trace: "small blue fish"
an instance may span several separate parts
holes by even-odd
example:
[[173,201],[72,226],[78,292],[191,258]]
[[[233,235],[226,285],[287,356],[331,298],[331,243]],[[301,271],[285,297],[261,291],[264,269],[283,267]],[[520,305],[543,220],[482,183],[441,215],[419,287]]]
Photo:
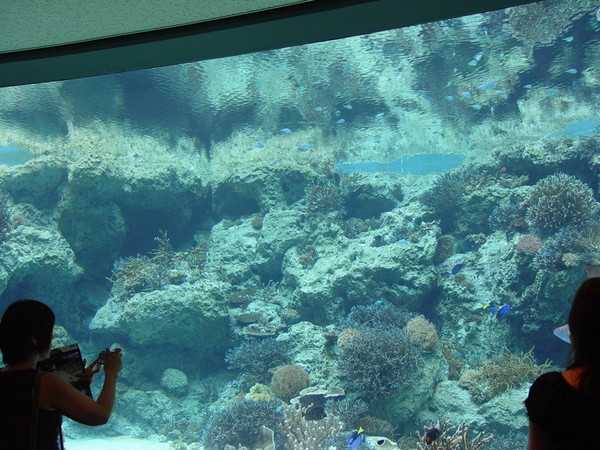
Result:
[[472,96],[470,92],[469,91],[468,91],[461,92],[460,96],[467,98],[471,98]]
[[465,264],[463,263],[459,263],[454,266],[453,266],[451,270],[451,274],[454,275],[458,274],[465,266]]
[[478,62],[477,60],[472,60],[470,61],[469,61],[468,65],[471,66],[476,66]]
[[325,109],[324,108],[319,106],[314,108],[315,111],[321,112]]
[[343,105],[344,108],[350,110],[354,107],[350,104],[345,104],[347,105]]
[[566,69],[565,72],[571,74],[576,74],[578,73],[577,69],[573,68],[568,68],[570,69]]
[[342,118],[336,121],[337,124],[341,124],[345,123],[345,119]]
[[498,310],[496,314],[496,320],[500,320],[506,316],[510,311],[511,308],[510,305],[506,304],[501,307]]
[[504,99],[508,99],[508,94],[500,94],[500,97]]
[[494,80],[494,81],[487,82],[480,85],[477,88],[481,90],[486,90],[492,87],[498,83],[498,80]]
[[558,90],[553,88],[550,88],[546,90],[546,93],[550,95],[554,95],[558,94]]
[[253,147],[250,147],[246,148],[247,151],[249,151],[253,150]]
[[575,39],[574,38],[573,36],[570,36],[563,38],[563,41],[566,42],[571,42]]
[[451,95],[449,95],[445,97],[445,99],[450,101],[454,100],[454,97]]
[[382,118],[385,114],[383,113],[377,113],[375,116],[376,119],[378,119]]
[[290,134],[292,132],[291,129],[287,128],[284,128],[280,129],[280,131],[286,134]]
[[314,147],[314,144],[308,143],[300,143],[299,146],[299,148],[305,149],[309,149]]
[[472,108],[476,110],[480,110],[482,107],[482,105],[478,104],[471,104],[473,105],[468,105]]
[[408,241],[405,239],[399,239],[397,242],[397,244],[404,245],[408,244]]
[[364,431],[360,426],[359,429],[352,432],[349,436],[347,440],[347,450],[357,450],[360,446],[364,439],[364,434],[363,436]]
[[264,144],[262,143],[257,143],[256,148],[264,148]]
[[474,60],[479,61],[482,59],[483,53],[484,52],[478,52],[478,53],[474,55]]
[[525,89],[531,89],[533,86],[531,84],[527,84],[523,86]]

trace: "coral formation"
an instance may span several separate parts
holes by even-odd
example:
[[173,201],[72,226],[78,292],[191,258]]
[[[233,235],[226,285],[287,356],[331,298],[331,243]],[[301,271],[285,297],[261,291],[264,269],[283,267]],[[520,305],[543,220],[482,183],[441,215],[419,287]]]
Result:
[[167,368],[163,373],[161,380],[161,384],[167,391],[179,396],[185,395],[188,390],[188,378],[185,373],[180,370],[173,368]]
[[542,242],[540,238],[533,234],[526,234],[519,237],[516,243],[516,250],[519,252],[530,256],[535,255],[542,246]]
[[568,225],[581,225],[594,217],[598,210],[598,204],[595,200],[591,189],[577,178],[563,173],[557,173],[538,181],[531,191],[526,203],[527,207],[526,219],[529,225],[545,233],[550,233],[558,231]]
[[417,316],[410,319],[407,323],[405,329],[408,336],[416,345],[421,346],[422,350],[430,351],[436,348],[438,344],[438,335],[435,326],[423,316]]
[[5,234],[9,232],[11,227],[11,215],[9,205],[9,198],[7,193],[0,193],[0,238],[3,238]]
[[440,264],[455,253],[455,239],[451,236],[446,235],[438,237],[435,253],[432,261],[436,264]]
[[443,173],[436,178],[431,188],[422,195],[421,200],[425,205],[429,206],[443,219],[447,219],[453,217],[460,205],[467,188],[466,177],[468,176],[462,171],[456,170]]
[[467,389],[476,402],[480,403],[509,390],[517,388],[521,383],[531,382],[540,375],[552,369],[552,364],[547,360],[541,364],[537,364],[532,349],[523,353],[513,354],[510,350],[506,349],[494,358],[483,362],[477,370],[469,370],[462,374],[460,384]]
[[[481,431],[473,437],[469,439],[469,428],[466,424],[462,423],[457,426],[451,426],[449,420],[444,420],[442,424],[438,422],[432,423],[424,426],[422,433],[417,432],[418,438],[416,446],[417,450],[458,450],[463,448],[466,450],[477,450],[485,447],[487,443],[493,440],[494,436]],[[427,433],[432,428],[436,428],[440,431],[436,440],[432,441],[430,445],[427,443],[425,438]]]
[[337,361],[337,365],[340,375],[347,385],[363,399],[370,402],[408,385],[414,370],[421,362],[418,345],[411,340],[403,329],[382,327],[372,328],[362,327],[359,335],[354,336],[341,348]]
[[265,382],[269,381],[270,377],[269,369],[277,367],[289,363],[290,357],[288,353],[286,344],[273,338],[269,338],[259,341],[245,341],[237,347],[228,351],[225,358],[230,368],[241,371],[246,383]]
[[335,416],[331,415],[319,420],[305,420],[303,416],[301,408],[293,406],[284,406],[284,415],[285,418],[279,427],[280,432],[284,441],[285,449],[296,450],[303,450],[307,449],[324,450],[328,449],[327,441],[342,430],[343,425]]
[[226,445],[236,445],[252,446],[259,436],[262,425],[276,431],[279,423],[283,422],[284,414],[281,410],[280,401],[276,400],[243,400],[235,402],[224,408],[213,413],[209,419],[203,433],[202,440],[208,448],[222,448]]
[[305,200],[307,207],[307,211],[313,214],[327,214],[331,213],[336,216],[343,216],[345,213],[344,200],[339,187],[331,181],[327,180],[310,181],[305,190]]
[[308,387],[310,383],[309,375],[302,367],[295,365],[285,365],[278,368],[274,371],[271,381],[271,392],[277,397],[287,401],[296,396],[302,390]]

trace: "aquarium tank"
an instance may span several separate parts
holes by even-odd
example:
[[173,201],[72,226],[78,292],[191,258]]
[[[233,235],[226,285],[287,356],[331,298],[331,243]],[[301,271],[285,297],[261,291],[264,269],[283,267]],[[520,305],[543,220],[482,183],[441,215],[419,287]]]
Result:
[[[523,402],[534,379],[543,372],[564,369],[571,347],[552,333],[565,322],[575,290],[587,276],[600,276],[600,107],[600,15],[597,2],[584,0],[544,2],[343,39],[152,69],[0,89],[0,309],[19,298],[45,301],[58,315],[53,346],[78,342],[89,362],[105,347],[120,347],[124,353],[114,414],[107,425],[91,428],[64,419],[67,448],[120,448],[345,450],[354,431],[363,430],[359,448],[427,448],[434,426],[446,448],[461,448],[464,434],[471,449],[526,448],[527,417]],[[99,373],[92,388],[96,396],[103,381]]]

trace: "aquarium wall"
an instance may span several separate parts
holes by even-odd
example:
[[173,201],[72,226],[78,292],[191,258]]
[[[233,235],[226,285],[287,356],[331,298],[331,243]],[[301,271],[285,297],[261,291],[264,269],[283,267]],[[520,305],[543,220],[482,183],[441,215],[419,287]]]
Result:
[[82,79],[0,89],[0,308],[19,298],[41,299],[56,311],[55,347],[78,341],[89,361],[104,347],[121,347],[124,353],[115,412],[107,425],[94,429],[65,420],[64,429],[72,449],[117,437],[144,440],[158,448],[346,449],[351,431],[364,428],[363,448],[423,448],[427,432],[436,425],[452,449],[466,432],[479,448],[526,448],[527,419],[523,403],[532,381],[543,372],[565,367],[570,347],[552,332],[565,323],[574,291],[587,276],[600,276],[600,110],[600,14],[595,3],[587,1],[550,1],[346,39],[182,65]]

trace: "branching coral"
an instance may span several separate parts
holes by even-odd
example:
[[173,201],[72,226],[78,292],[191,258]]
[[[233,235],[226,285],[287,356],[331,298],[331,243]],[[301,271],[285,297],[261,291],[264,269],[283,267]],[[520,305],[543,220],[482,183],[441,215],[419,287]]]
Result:
[[477,371],[472,371],[471,379],[471,383],[465,383],[461,378],[461,383],[467,387],[474,400],[480,403],[492,397],[512,389],[516,388],[521,384],[527,382],[531,382],[540,375],[552,369],[551,363],[547,360],[541,364],[537,364],[533,352],[533,348],[524,353],[514,354],[506,348],[496,358],[483,362]]
[[434,182],[432,188],[427,191],[421,196],[421,200],[424,204],[433,208],[435,212],[442,216],[453,216],[457,208],[461,203],[466,190],[466,176],[464,172],[460,171],[450,171],[442,174],[437,177]]
[[279,426],[279,430],[285,443],[285,448],[291,450],[328,450],[327,441],[342,431],[343,427],[342,423],[337,417],[330,415],[322,419],[309,421],[304,419],[300,406],[284,406],[283,410],[285,415],[283,423]]
[[552,271],[564,270],[570,267],[585,265],[600,264],[600,220],[595,219],[589,221],[578,227],[566,227],[559,232],[553,237],[546,241],[536,255],[533,262],[534,266],[541,270]]
[[404,327],[411,318],[411,314],[395,306],[391,303],[386,301],[379,301],[369,305],[357,305],[352,308],[346,319],[342,321],[342,328],[353,328],[368,327],[372,328],[381,327]]
[[180,284],[184,281],[201,274],[205,268],[207,249],[206,243],[202,242],[195,247],[183,252],[175,252],[165,231],[161,231],[155,239],[159,246],[148,255],[139,255],[120,259],[116,261],[111,275],[109,279],[113,284],[113,295],[122,298],[130,298],[134,293],[152,291],[160,289],[169,284]]
[[227,444],[236,446],[240,445],[249,446],[253,445],[258,437],[262,426],[275,430],[283,420],[280,401],[276,400],[244,400],[233,403],[227,407],[212,414],[204,431],[203,442],[207,448],[222,448]]
[[241,370],[244,381],[250,384],[257,382],[267,382],[270,377],[269,369],[289,363],[290,359],[286,345],[280,341],[273,338],[269,338],[261,341],[248,341],[233,349],[228,351],[225,358],[231,369]]
[[324,180],[320,181],[312,181],[305,187],[305,202],[310,213],[319,214],[325,214],[332,213],[337,216],[342,216],[345,214],[344,201],[339,187],[329,180]]
[[593,218],[598,212],[598,204],[595,200],[591,189],[577,178],[562,173],[558,173],[540,180],[532,189],[526,204],[528,209],[526,219],[529,224],[542,232],[553,233],[569,225],[580,225]]
[[576,253],[580,262],[584,264],[595,265],[600,264],[600,220],[598,219],[589,221],[572,234],[573,247],[574,253]]
[[492,230],[501,230],[507,232],[513,232],[522,230],[526,228],[527,224],[525,220],[526,209],[518,203],[513,201],[506,204],[502,204],[496,207],[492,212],[489,219],[489,225]]
[[161,267],[146,256],[136,256],[117,260],[114,267],[110,281],[128,297],[137,292],[151,291],[162,288],[165,283],[164,273]]
[[[417,432],[418,441],[416,449],[421,450],[477,450],[483,448],[485,444],[494,439],[493,435],[486,435],[481,431],[472,438],[469,438],[469,428],[465,424],[461,424],[456,427],[450,426],[449,420],[444,420],[443,425],[438,422],[425,426],[422,434]],[[430,445],[425,442],[426,433],[432,428],[437,428],[440,432],[438,437]]]
[[371,328],[363,327],[357,335],[351,337],[340,350],[337,362],[339,372],[350,388],[367,401],[374,400],[407,385],[415,368],[421,364],[420,349],[408,336],[404,330],[396,327],[385,327]]
[[356,428],[362,425],[362,421],[368,410],[368,404],[365,402],[351,395],[338,400],[328,400],[325,405],[325,408],[327,415],[332,415],[339,418],[343,422],[345,429]]
[[516,243],[516,250],[520,253],[527,255],[535,255],[542,246],[542,242],[538,236],[531,234],[526,234],[519,237]]

